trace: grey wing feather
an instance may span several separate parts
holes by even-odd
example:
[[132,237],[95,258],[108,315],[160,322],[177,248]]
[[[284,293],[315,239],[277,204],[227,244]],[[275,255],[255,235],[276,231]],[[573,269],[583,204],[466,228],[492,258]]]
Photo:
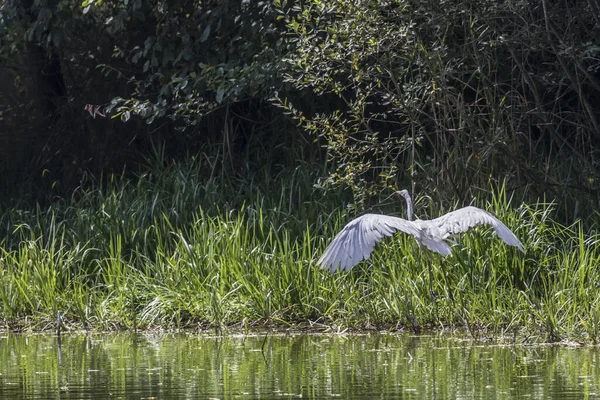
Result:
[[364,259],[368,259],[376,244],[387,236],[392,236],[396,231],[400,231],[417,236],[419,233],[418,229],[413,222],[399,218],[390,216],[375,214],[366,214],[349,222],[334,238],[318,261],[318,263],[324,267],[328,267],[332,272],[339,268],[343,270],[348,270]]
[[442,255],[447,256],[452,253],[452,249],[449,244],[444,241],[440,239],[434,239],[425,236],[421,238],[421,243],[430,250],[438,253]]
[[508,228],[499,220],[488,212],[473,206],[468,206],[444,215],[444,216],[429,221],[436,226],[442,234],[443,238],[447,238],[452,234],[464,232],[472,227],[483,224],[491,225],[499,237],[507,244],[516,247],[524,253],[524,247],[520,240],[516,237],[512,231]]

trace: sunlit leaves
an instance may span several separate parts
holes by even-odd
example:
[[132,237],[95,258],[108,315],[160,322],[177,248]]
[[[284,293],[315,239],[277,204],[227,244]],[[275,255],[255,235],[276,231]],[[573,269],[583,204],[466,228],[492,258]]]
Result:
[[[291,68],[285,76],[287,82],[299,90],[309,89],[321,100],[318,113],[299,105],[294,115],[305,115],[301,125],[328,143],[329,154],[338,168],[331,184],[350,185],[355,192],[365,193],[401,182],[420,185],[424,189],[452,194],[467,193],[477,180],[483,185],[491,176],[510,176],[525,183],[518,171],[545,164],[545,156],[525,143],[538,134],[561,149],[561,156],[572,161],[552,164],[550,168],[572,180],[574,176],[587,176],[589,162],[588,151],[597,132],[596,116],[588,119],[591,99],[600,91],[597,77],[575,71],[596,71],[599,64],[593,60],[597,43],[591,29],[577,30],[575,26],[596,26],[597,22],[585,12],[576,12],[587,8],[586,1],[573,3],[567,16],[561,7],[545,10],[546,22],[563,33],[555,32],[549,36],[544,24],[537,24],[539,8],[531,3],[520,2],[510,6],[494,1],[465,2],[437,4],[424,2],[391,1],[373,2],[365,0],[348,1],[305,1],[281,12],[285,17],[293,50],[286,58]],[[577,82],[569,86],[579,101],[562,104],[564,79]],[[581,141],[574,158],[562,138],[580,134]],[[332,136],[325,127],[337,111],[346,116],[332,128],[338,133]],[[367,172],[360,167],[368,162],[387,173]],[[589,187],[586,178],[576,185]],[[570,175],[571,167],[584,173]],[[537,185],[544,186],[540,179],[534,179]],[[560,118],[555,111],[563,110]]]
[[[444,259],[418,249],[412,237],[400,233],[378,244],[370,260],[362,262],[347,273],[330,274],[314,263],[334,235],[356,212],[343,209],[349,198],[342,192],[321,197],[312,184],[324,167],[317,164],[279,171],[277,183],[271,180],[272,172],[249,167],[239,179],[220,174],[221,157],[202,155],[174,164],[157,158],[147,172],[131,180],[111,175],[100,188],[84,190],[45,209],[7,208],[0,216],[2,243],[0,250],[0,317],[9,327],[25,320],[41,326],[61,309],[72,327],[86,326],[99,329],[201,326],[221,329],[246,323],[255,327],[271,326],[302,327],[318,321],[320,329],[402,329],[417,325],[468,329],[471,334],[501,337],[523,334],[535,341],[560,340],[598,341],[600,322],[600,268],[600,239],[596,233],[585,233],[579,224],[569,227],[555,223],[552,204],[516,205],[503,187],[494,190],[489,202],[482,200],[473,203],[499,216],[525,244],[525,255],[506,245],[489,229],[480,227],[458,237],[451,256]],[[416,198],[417,217],[433,218],[450,210],[425,198]],[[380,203],[377,212],[399,214],[397,200]],[[426,262],[432,267],[435,298],[429,292]]]

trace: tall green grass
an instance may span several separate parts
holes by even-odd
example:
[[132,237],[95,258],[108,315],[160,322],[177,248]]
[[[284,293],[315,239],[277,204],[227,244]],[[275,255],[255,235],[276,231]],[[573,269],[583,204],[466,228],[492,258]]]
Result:
[[[598,343],[600,331],[600,235],[584,232],[580,223],[567,227],[553,221],[552,203],[516,204],[502,186],[473,204],[496,214],[525,242],[525,255],[502,243],[490,229],[480,228],[463,235],[452,256],[443,259],[429,252],[420,252],[412,238],[401,234],[378,245],[372,257],[347,273],[328,274],[315,261],[335,234],[352,216],[347,192],[323,194],[313,184],[323,172],[323,165],[307,163],[292,169],[245,170],[243,174],[225,175],[216,158],[202,154],[179,163],[167,163],[157,158],[148,172],[133,179],[115,176],[94,188],[80,191],[46,209],[9,208],[0,213],[0,317],[9,329],[51,329],[58,309],[64,313],[67,329],[173,329],[190,327],[218,329],[259,329],[267,327],[342,331],[348,329],[384,329],[463,328],[475,336],[515,337],[519,340],[545,341],[574,340]],[[445,207],[419,197],[415,211],[420,218],[435,217],[457,206]],[[404,216],[404,203],[388,200],[373,210]],[[427,262],[432,266],[434,297],[429,292]]]

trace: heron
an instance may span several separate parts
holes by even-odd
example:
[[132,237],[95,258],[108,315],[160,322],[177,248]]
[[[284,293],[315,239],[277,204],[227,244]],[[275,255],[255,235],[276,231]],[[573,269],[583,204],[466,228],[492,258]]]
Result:
[[[365,214],[354,219],[346,224],[342,230],[335,236],[318,261],[323,268],[328,268],[332,273],[338,270],[347,271],[364,259],[369,259],[376,243],[380,242],[383,238],[392,236],[398,231],[412,235],[415,239],[421,252],[423,247],[443,256],[449,256],[452,252],[451,244],[454,236],[478,225],[490,225],[494,230],[499,238],[509,245],[516,247],[524,253],[524,246],[514,233],[497,218],[485,210],[472,206],[468,206],[448,213],[440,217],[429,220],[413,220],[413,204],[409,193],[406,189],[394,192],[406,200],[407,208],[407,219],[381,214]],[[428,263],[430,293],[433,295],[431,269]]]

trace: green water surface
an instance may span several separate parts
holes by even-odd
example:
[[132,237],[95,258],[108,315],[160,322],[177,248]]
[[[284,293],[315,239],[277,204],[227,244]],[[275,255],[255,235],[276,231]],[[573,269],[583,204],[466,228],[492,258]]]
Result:
[[596,347],[497,345],[446,337],[378,334],[364,335],[263,335],[219,337],[191,334],[92,334],[88,335],[64,335],[60,343],[55,335],[5,335],[0,338],[0,399],[280,399],[284,398],[399,399],[503,399],[522,398],[545,399],[600,399],[600,349]]

